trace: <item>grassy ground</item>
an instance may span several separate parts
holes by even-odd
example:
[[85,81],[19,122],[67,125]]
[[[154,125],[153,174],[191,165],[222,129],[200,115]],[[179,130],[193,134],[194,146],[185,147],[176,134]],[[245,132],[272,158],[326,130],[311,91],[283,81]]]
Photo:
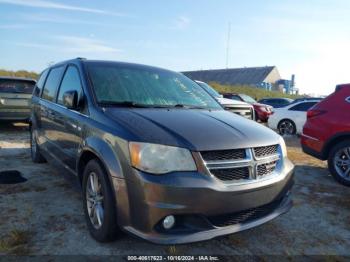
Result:
[[239,86],[221,85],[217,83],[211,81],[210,85],[216,89],[219,93],[243,93],[248,95],[256,99],[257,100],[259,100],[263,98],[274,97],[285,97],[294,99],[302,96],[297,95],[290,95],[275,91],[268,91],[263,89],[247,86]]

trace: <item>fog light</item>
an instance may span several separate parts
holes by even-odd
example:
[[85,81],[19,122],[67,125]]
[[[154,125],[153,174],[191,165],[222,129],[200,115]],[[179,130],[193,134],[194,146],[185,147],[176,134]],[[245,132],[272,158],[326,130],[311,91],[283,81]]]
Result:
[[163,227],[166,229],[170,229],[174,226],[175,222],[175,217],[172,215],[165,217],[163,221]]

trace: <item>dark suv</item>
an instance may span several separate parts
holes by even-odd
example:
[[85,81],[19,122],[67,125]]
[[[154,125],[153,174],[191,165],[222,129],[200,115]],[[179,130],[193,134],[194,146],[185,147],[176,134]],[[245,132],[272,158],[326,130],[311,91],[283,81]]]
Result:
[[44,158],[77,176],[82,186],[84,209],[88,227],[93,237],[100,242],[113,240],[121,229],[153,242],[166,244],[183,243],[204,240],[250,228],[266,222],[289,210],[291,206],[290,190],[293,183],[293,164],[288,160],[284,140],[268,128],[226,111],[206,92],[194,82],[181,74],[153,67],[126,63],[74,59],[54,65],[43,72],[36,86],[32,101],[31,128],[31,149],[33,162],[43,162]]

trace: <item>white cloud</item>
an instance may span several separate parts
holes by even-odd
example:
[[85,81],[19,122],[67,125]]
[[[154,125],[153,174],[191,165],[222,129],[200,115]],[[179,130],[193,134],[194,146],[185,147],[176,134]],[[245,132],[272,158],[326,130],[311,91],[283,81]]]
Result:
[[122,52],[122,50],[113,47],[108,45],[102,41],[90,38],[70,36],[56,36],[51,38],[54,40],[55,44],[46,44],[35,42],[21,42],[13,43],[17,46],[32,48],[51,50],[56,52],[65,53],[70,55],[74,54],[74,56],[78,56],[85,55],[89,56],[94,55],[113,54]]
[[175,24],[174,27],[176,29],[184,29],[188,27],[190,25],[191,21],[188,17],[182,16],[181,16],[177,18],[174,24]]
[[59,9],[63,10],[76,11],[92,13],[101,14],[106,14],[120,16],[124,16],[124,14],[111,12],[99,9],[88,8],[77,6],[68,5],[44,0],[0,0],[0,3],[16,5],[32,7],[40,8],[53,9]]
[[39,14],[31,15],[33,14],[23,14],[25,15],[20,16],[29,21],[36,22],[44,22],[62,24],[82,24],[89,25],[108,26],[112,26],[112,24],[109,24],[100,22],[81,20],[77,19],[73,19],[62,16],[51,15]]
[[106,45],[104,42],[96,39],[82,37],[68,36],[58,36],[54,38],[56,38],[60,41],[62,42],[63,46],[62,50],[66,52],[81,53],[110,53],[121,52],[122,50]]

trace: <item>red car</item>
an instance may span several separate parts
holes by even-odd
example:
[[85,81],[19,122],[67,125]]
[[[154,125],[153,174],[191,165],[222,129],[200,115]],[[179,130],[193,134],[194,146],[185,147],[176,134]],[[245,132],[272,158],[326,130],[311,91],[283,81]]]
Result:
[[331,173],[335,179],[346,186],[350,186],[350,84],[338,85],[336,91],[310,109],[307,113],[307,121],[304,126],[301,141],[304,152],[322,160],[328,160],[328,166]]
[[265,104],[258,103],[256,100],[249,96],[244,94],[228,93],[224,93],[223,96],[225,98],[242,101],[250,104],[253,105],[255,111],[255,115],[256,121],[260,120],[262,122],[267,122],[267,121],[269,117],[273,112],[273,107],[270,106]]

